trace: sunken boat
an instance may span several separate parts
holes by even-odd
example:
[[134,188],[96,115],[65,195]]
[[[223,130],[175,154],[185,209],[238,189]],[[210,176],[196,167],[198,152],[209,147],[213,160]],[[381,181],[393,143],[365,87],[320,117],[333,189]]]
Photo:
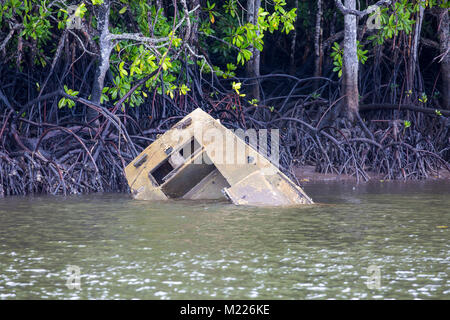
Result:
[[206,112],[198,108],[186,116],[152,143],[125,168],[126,177],[134,198],[140,200],[161,200],[176,199],[199,200],[227,200],[236,205],[265,206],[290,206],[312,204],[312,199],[296,184],[292,181],[271,162],[263,152],[258,152],[256,147],[234,132],[228,129]]

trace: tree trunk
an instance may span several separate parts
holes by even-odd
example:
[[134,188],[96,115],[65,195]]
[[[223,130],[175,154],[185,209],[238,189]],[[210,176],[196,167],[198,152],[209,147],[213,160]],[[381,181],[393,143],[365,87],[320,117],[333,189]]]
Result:
[[[112,45],[111,41],[107,38],[109,34],[109,23],[110,1],[106,0],[97,8],[97,24],[98,24],[97,28],[100,34],[99,44],[100,52],[100,58],[99,64],[95,73],[93,88],[91,94],[91,101],[97,104],[101,104],[100,103],[102,92],[104,85],[105,75],[109,69],[110,63],[110,56],[112,49]],[[89,107],[88,112],[88,120],[91,120],[99,114]]]
[[442,8],[440,11],[440,20],[438,33],[440,42],[440,53],[442,56],[439,60],[441,64],[442,90],[442,100],[443,108],[450,109],[450,40],[449,31],[450,27],[448,9]]
[[[322,62],[323,58],[322,39],[323,35],[322,22],[323,9],[322,8],[322,0],[318,0],[317,3],[316,25],[315,28],[315,42],[314,40],[315,48],[315,67],[314,76],[319,78],[322,74]],[[315,85],[314,86],[316,90],[320,81],[315,81]]]
[[[347,113],[349,120],[353,121],[358,111],[359,102],[358,79],[358,69],[357,46],[357,17],[352,14],[345,14],[344,19],[345,26],[344,37],[343,71],[343,87],[345,96],[344,100],[347,107]],[[354,10],[356,9],[356,0],[345,0],[345,7]]]
[[[247,3],[247,18],[248,22],[253,24],[254,22],[254,14],[255,0],[248,0]],[[253,75],[254,68],[253,67],[254,57],[252,54],[252,56],[248,62],[247,63],[247,73],[248,77],[252,77]],[[247,49],[249,50],[253,53],[254,46],[251,46]]]
[[[407,91],[414,91],[414,89],[421,89],[415,87],[415,81],[416,69],[418,65],[418,49],[419,43],[422,24],[424,13],[424,7],[421,5],[419,5],[419,10],[417,13],[414,36],[411,47],[410,52],[410,59],[407,72],[407,83],[406,85]],[[412,95],[407,95],[408,97],[412,97]],[[407,101],[410,102],[412,101]]]
[[[294,75],[295,75],[296,71],[295,55],[296,51],[297,33],[297,27],[296,25],[298,20],[296,19],[294,23],[294,28],[292,31],[291,48],[290,57],[290,61],[289,74]],[[295,6],[297,14],[298,14],[298,9],[299,7],[298,0],[295,1]]]
[[[253,78],[260,76],[260,51],[251,45],[248,49],[252,52],[252,56],[247,63],[247,73],[248,77]],[[247,18],[248,22],[257,25],[258,14],[261,4],[261,0],[248,0],[247,5]],[[253,98],[260,100],[260,95],[259,80],[252,81],[253,85],[252,86],[252,94]],[[256,33],[259,35],[259,32]]]
[[[192,23],[191,35],[190,42],[192,48],[195,53],[199,52],[198,51],[198,28],[200,20],[200,9],[194,12],[194,20]],[[200,5],[200,0],[190,0],[190,10],[194,9],[197,5]]]

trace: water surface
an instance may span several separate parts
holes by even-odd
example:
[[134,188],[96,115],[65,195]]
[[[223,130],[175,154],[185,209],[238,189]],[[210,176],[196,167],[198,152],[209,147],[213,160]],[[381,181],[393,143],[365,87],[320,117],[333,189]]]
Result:
[[[321,204],[289,209],[267,209],[236,207],[227,203],[174,201],[167,203],[151,203],[132,200],[126,195],[114,194],[62,197],[13,197],[0,199],[0,299],[308,299],[450,299],[449,229],[444,227],[450,225],[450,181],[413,183],[372,183],[366,184],[318,183],[305,186],[305,191]],[[69,274],[67,268],[71,265],[80,267],[80,290],[66,287]],[[367,271],[370,265],[380,272],[380,287],[376,288],[375,273]]]

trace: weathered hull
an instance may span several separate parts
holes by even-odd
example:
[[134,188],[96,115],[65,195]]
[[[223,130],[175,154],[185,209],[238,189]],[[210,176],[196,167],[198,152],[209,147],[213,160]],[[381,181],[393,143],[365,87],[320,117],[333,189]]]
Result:
[[300,187],[295,184],[268,160],[251,146],[201,109],[196,109],[160,137],[148,147],[126,167],[125,172],[130,188],[135,199],[148,200],[187,199],[195,200],[210,199],[228,199],[236,205],[277,206],[287,206],[309,204],[313,203]]

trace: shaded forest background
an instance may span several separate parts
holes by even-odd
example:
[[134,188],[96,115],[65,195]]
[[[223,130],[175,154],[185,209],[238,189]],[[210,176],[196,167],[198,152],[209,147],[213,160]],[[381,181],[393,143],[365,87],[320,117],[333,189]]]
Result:
[[421,179],[439,176],[450,169],[450,47],[448,1],[428,0],[383,0],[379,1],[333,0],[251,0],[245,1],[161,0],[151,1],[117,0],[52,1],[48,0],[0,0],[0,196],[31,193],[70,194],[103,191],[129,191],[122,169],[152,141],[197,107],[204,109],[230,128],[281,129],[281,169],[293,178],[296,166],[314,166],[317,172],[352,175],[359,181],[366,181],[375,176],[385,179]]

